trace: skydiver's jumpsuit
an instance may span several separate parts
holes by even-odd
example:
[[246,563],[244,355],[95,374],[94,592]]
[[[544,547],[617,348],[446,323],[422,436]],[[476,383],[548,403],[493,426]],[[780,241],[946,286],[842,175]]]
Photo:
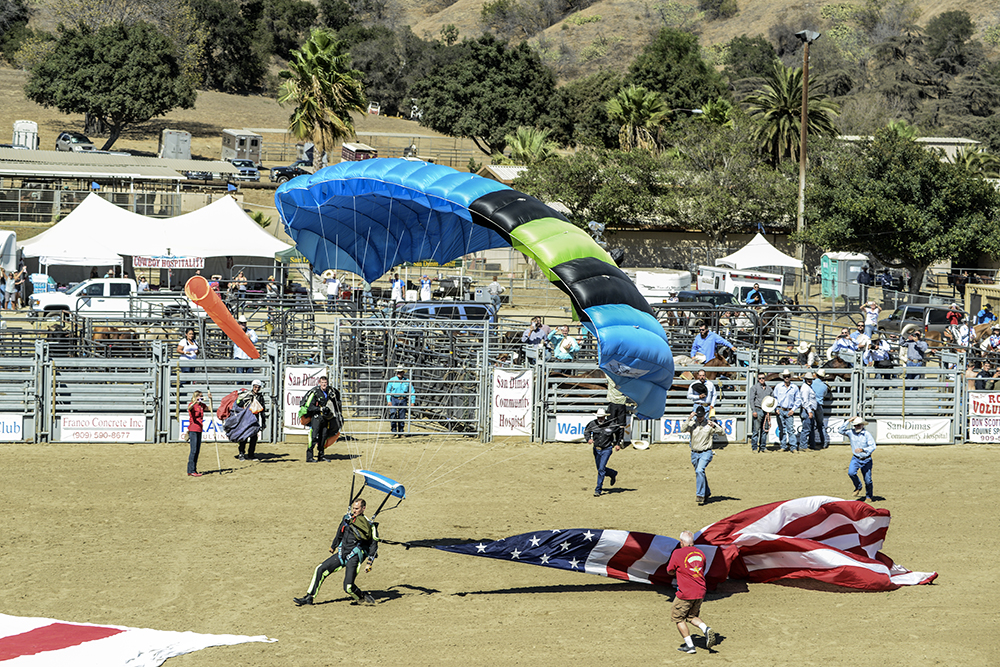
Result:
[[333,573],[345,568],[344,591],[355,600],[363,599],[365,592],[355,585],[355,580],[366,558],[377,554],[377,535],[373,524],[367,517],[361,515],[352,520],[349,513],[343,517],[331,546],[335,553],[317,567],[306,594],[315,596],[326,577]]

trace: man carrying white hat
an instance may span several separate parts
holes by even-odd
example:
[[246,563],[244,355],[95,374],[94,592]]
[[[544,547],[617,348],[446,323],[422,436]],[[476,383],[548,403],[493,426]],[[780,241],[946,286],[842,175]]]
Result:
[[617,441],[616,431],[622,427],[616,421],[608,419],[608,412],[603,408],[598,408],[596,418],[587,424],[584,431],[584,438],[593,448],[593,452],[598,473],[594,496],[601,496],[603,492],[603,483],[606,475],[609,479],[611,487],[615,485],[618,475],[617,471],[607,467],[611,454],[621,448]]
[[792,375],[790,370],[786,369],[781,372],[782,384],[776,386],[773,391],[773,395],[777,402],[779,446],[782,451],[794,451],[796,446],[796,437],[794,429],[794,415],[801,407],[801,400],[798,389],[791,383]]
[[862,492],[861,482],[856,475],[860,470],[864,478],[864,486],[865,500],[874,501],[872,475],[872,454],[876,448],[875,440],[865,428],[867,423],[861,416],[852,418],[850,422],[846,422],[838,429],[840,433],[848,437],[852,453],[852,458],[848,469],[848,473],[854,487],[854,496],[860,496]]

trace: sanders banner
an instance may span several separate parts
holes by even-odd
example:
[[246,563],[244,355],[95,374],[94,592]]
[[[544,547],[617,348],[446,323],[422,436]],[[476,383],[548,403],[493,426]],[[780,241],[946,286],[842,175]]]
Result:
[[1000,393],[973,393],[969,392],[969,411],[968,416],[969,420],[966,441],[975,442],[991,443],[1000,442]]
[[492,407],[492,428],[491,432],[493,436],[530,436],[532,427],[532,370],[513,372],[496,369],[494,373]]

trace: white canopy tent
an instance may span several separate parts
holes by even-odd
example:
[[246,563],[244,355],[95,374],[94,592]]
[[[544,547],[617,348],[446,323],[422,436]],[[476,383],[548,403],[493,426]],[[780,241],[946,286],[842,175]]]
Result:
[[274,258],[275,254],[292,247],[267,233],[248,217],[233,198],[226,196],[196,211],[172,218],[151,218],[129,212],[91,193],[75,210],[51,228],[35,237],[20,243],[25,257],[38,257],[42,265],[103,266],[121,266],[122,256],[227,257]]
[[758,267],[784,267],[801,269],[803,265],[802,261],[789,256],[783,253],[770,244],[762,234],[758,233],[748,244],[736,252],[715,261],[716,266],[725,266],[740,270]]

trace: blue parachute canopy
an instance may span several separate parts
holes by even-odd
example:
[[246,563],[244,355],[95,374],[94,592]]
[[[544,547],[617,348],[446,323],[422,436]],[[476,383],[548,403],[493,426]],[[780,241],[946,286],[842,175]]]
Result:
[[535,260],[548,279],[570,297],[576,317],[598,340],[599,366],[626,396],[636,401],[639,418],[659,418],[664,412],[666,392],[671,385],[675,366],[665,332],[632,281],[619,269],[608,253],[585,232],[536,199],[494,181],[433,164],[397,159],[374,159],[357,162],[345,162],[282,184],[275,193],[276,205],[289,234],[318,273],[328,269],[353,272],[372,282],[400,263],[431,260],[443,264],[478,250],[510,246]]

